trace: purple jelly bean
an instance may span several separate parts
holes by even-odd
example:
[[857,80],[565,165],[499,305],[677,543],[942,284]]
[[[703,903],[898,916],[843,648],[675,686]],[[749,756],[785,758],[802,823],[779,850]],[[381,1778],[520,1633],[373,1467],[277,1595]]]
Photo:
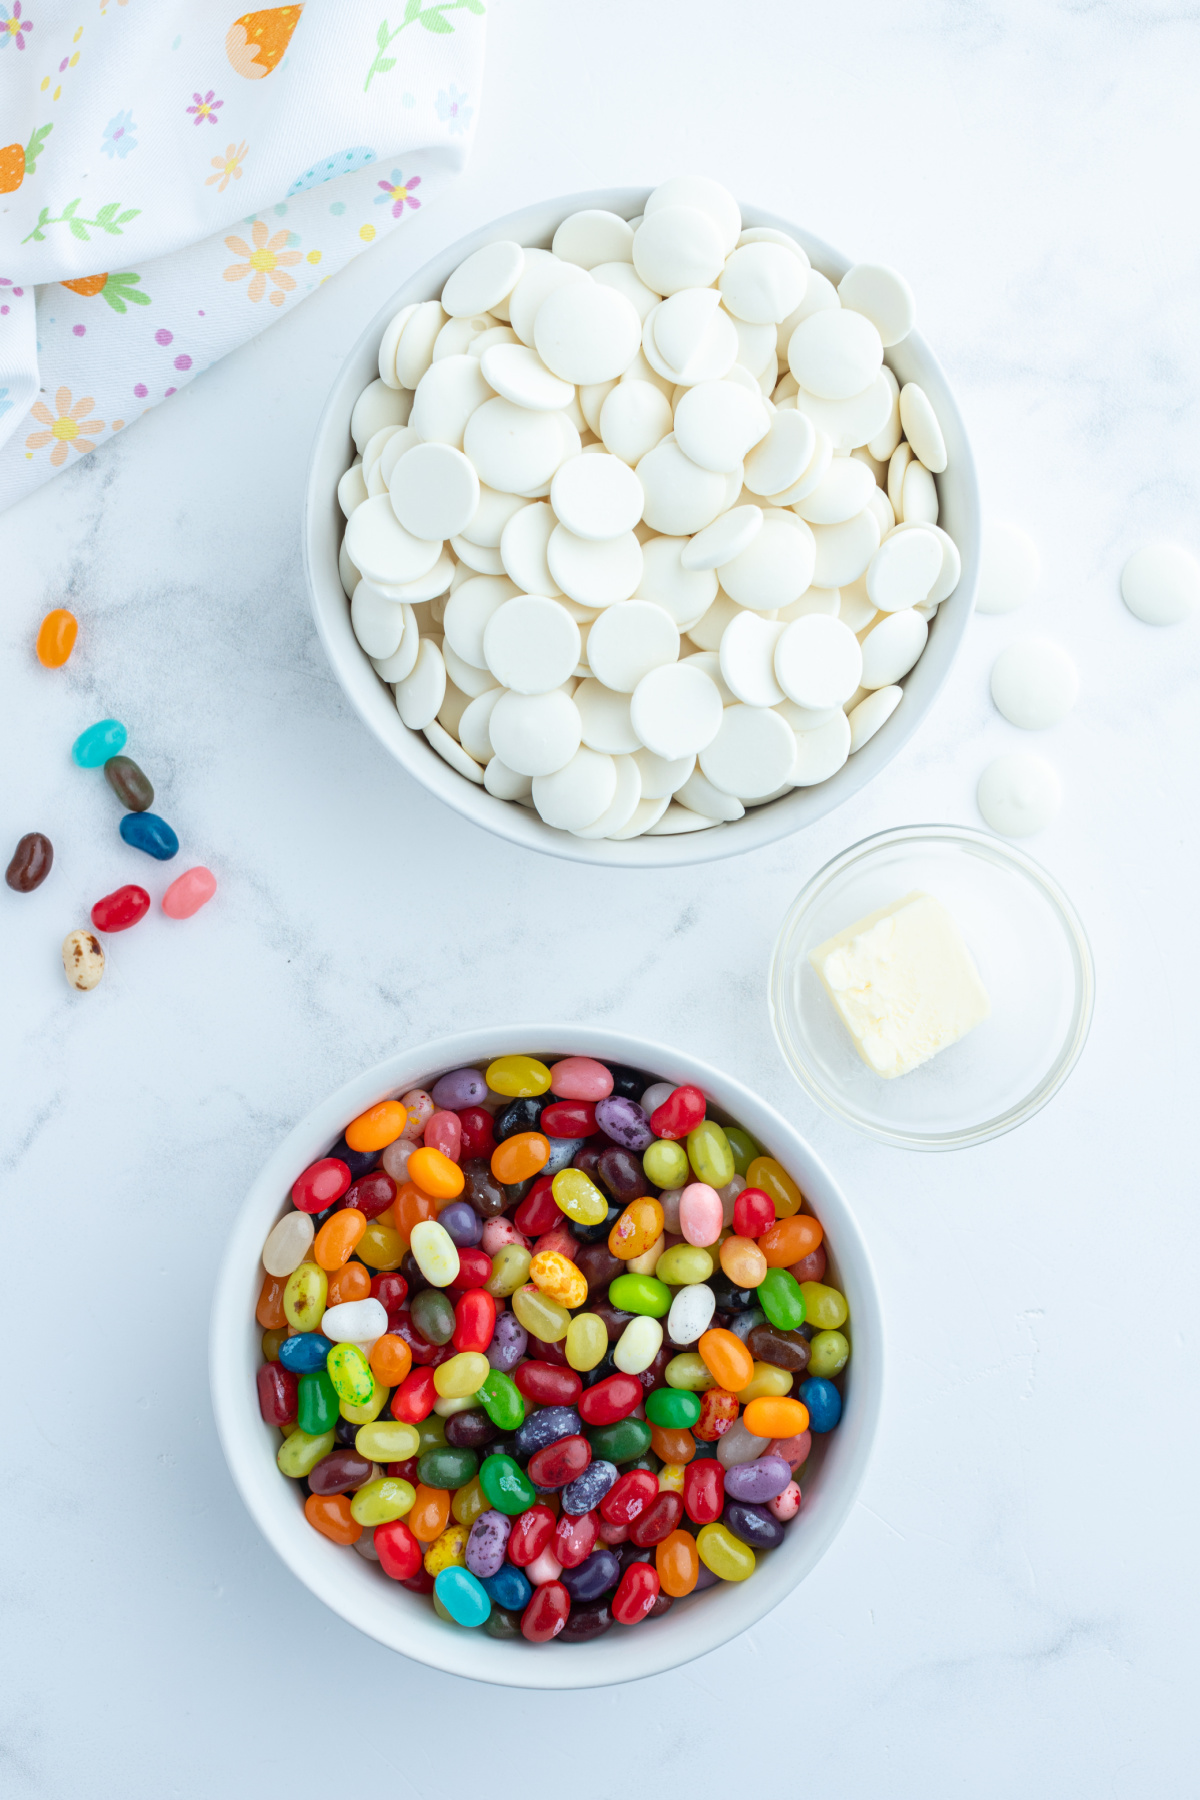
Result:
[[643,1152],[654,1140],[654,1134],[649,1125],[647,1116],[640,1106],[628,1098],[611,1096],[597,1103],[595,1114],[597,1125],[612,1141],[635,1152]]
[[723,1580],[701,1562],[697,1579],[691,1593],[697,1593],[713,1587],[720,1584]]
[[725,1493],[732,1500],[762,1505],[773,1499],[787,1487],[792,1477],[790,1467],[784,1459],[776,1455],[766,1455],[755,1460],[732,1467],[725,1474]]
[[605,1548],[593,1552],[581,1563],[575,1567],[563,1570],[559,1578],[573,1601],[585,1603],[595,1601],[616,1586],[621,1574],[621,1566],[617,1556],[612,1550]]
[[437,1081],[430,1092],[436,1108],[457,1111],[470,1106],[478,1106],[487,1095],[487,1083],[482,1073],[475,1068],[461,1068],[445,1074]]
[[532,1413],[516,1431],[515,1440],[519,1455],[530,1456],[535,1452],[566,1437],[582,1434],[582,1423],[574,1408],[566,1406],[543,1406]]
[[618,1471],[614,1463],[601,1459],[592,1462],[585,1471],[562,1490],[561,1505],[563,1513],[579,1516],[597,1507],[617,1479]]
[[526,1354],[528,1334],[509,1310],[499,1313],[491,1342],[486,1353],[492,1368],[508,1373],[517,1365]]
[[466,1566],[473,1574],[482,1579],[495,1575],[503,1565],[512,1522],[510,1518],[496,1510],[487,1510],[477,1517],[470,1530],[465,1551]]
[[722,1521],[733,1535],[757,1551],[777,1548],[784,1540],[785,1526],[764,1507],[732,1500],[724,1509]]
[[470,1204],[462,1200],[452,1202],[443,1208],[437,1219],[458,1247],[469,1247],[479,1243],[483,1232],[483,1222]]

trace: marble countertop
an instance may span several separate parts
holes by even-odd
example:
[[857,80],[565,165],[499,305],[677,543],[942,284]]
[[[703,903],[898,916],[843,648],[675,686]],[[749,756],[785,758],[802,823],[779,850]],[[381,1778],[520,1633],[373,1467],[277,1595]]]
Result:
[[[533,1778],[515,1733],[536,1730],[536,1758],[582,1800],[605,1800],[630,1776],[708,1794],[753,1774],[763,1791],[871,1797],[1181,1794],[1192,1784],[1195,1419],[1195,969],[1180,948],[1199,877],[1194,820],[1200,625],[1150,630],[1124,612],[1116,587],[1123,556],[1150,535],[1196,543],[1198,29],[1185,0],[1080,7],[1056,0],[731,6],[616,0],[601,11],[498,0],[491,23],[487,92],[472,167],[452,193],[122,438],[2,516],[5,831],[47,830],[58,852],[52,881],[30,900],[3,893],[6,1425],[0,1769],[12,1800],[191,1800],[371,1778],[402,1798],[469,1791],[484,1766],[492,1793],[518,1796]],[[1025,525],[1043,553],[1042,589],[1027,613],[974,621],[950,686],[905,752],[864,792],[803,835],[734,861],[667,872],[610,873],[522,852],[474,829],[411,783],[353,716],[319,650],[302,588],[298,519],[308,447],[325,389],[362,324],[405,273],[479,222],[548,193],[652,180],[693,165],[846,249],[903,267],[971,428],[987,510]],[[753,1084],[812,1139],[857,1208],[881,1277],[891,1358],[884,1422],[860,1503],[817,1572],[749,1635],[669,1676],[556,1704],[465,1683],[399,1660],[326,1612],[268,1551],[237,1497],[217,1446],[206,1388],[206,1315],[226,1230],[252,1178],[289,1123],[337,1084],[400,1044],[490,1022],[538,1017],[614,1024],[680,1042]],[[1028,746],[1058,765],[1067,793],[1060,819],[1028,847],[1067,888],[1091,933],[1099,981],[1095,1027],[1080,1066],[1051,1107],[1017,1133],[969,1153],[927,1158],[883,1148],[813,1112],[785,1071],[766,1020],[766,964],[783,913],[807,875],[848,844],[898,822],[978,822],[973,788],[992,755]],[[64,752],[84,723],[119,715],[192,859],[218,872],[218,899],[187,926],[155,918],[113,946],[102,988],[82,997],[63,985],[57,946],[97,897],[134,876],[106,795]],[[991,709],[986,675],[999,647],[1032,632],[1068,645],[1083,678],[1075,714],[1032,744]],[[29,649],[43,611],[67,602],[81,617],[80,647],[62,675],[40,670]]]

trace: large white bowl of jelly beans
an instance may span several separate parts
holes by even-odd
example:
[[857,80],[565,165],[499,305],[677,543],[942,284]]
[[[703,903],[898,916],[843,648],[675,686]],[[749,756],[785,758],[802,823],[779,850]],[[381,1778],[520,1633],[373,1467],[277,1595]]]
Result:
[[211,1372],[217,1423],[232,1473],[262,1532],[316,1596],[382,1643],[450,1672],[519,1686],[582,1687],[651,1675],[714,1648],[753,1623],[813,1568],[849,1513],[876,1429],[881,1395],[881,1336],[875,1281],[858,1228],[831,1176],[802,1139],[755,1095],[691,1057],[610,1031],[528,1027],[475,1032],[399,1055],[345,1087],[290,1133],[243,1205],[220,1276],[212,1323]]
[[739,205],[717,182],[681,177],[653,189],[583,194],[530,207],[462,240],[408,281],[366,329],[342,369],[318,427],[307,496],[306,568],[317,625],[338,677],[364,720],[412,774],[467,816],[512,840],[580,860],[647,866],[734,854],[799,828],[847,798],[899,750],[945,679],[971,610],[978,562],[979,510],[973,464],[962,422],[938,362],[913,330],[913,296],[894,270],[847,260],[797,226]]

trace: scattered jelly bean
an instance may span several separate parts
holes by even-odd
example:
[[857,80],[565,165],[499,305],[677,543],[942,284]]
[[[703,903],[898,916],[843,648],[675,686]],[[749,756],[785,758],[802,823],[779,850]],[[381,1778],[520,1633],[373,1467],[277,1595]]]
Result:
[[171,860],[179,851],[179,840],[173,828],[158,815],[152,812],[128,812],[122,817],[119,828],[122,839],[131,847],[142,851],[160,861]]
[[111,757],[120,753],[124,748],[127,738],[126,726],[114,719],[104,719],[87,728],[76,740],[72,748],[72,756],[77,765],[84,768],[99,768]]
[[54,858],[53,847],[48,837],[38,831],[24,834],[18,842],[6,871],[6,884],[15,891],[23,894],[33,892],[45,881],[51,870]]
[[149,779],[134,760],[122,754],[107,757],[103,765],[106,781],[126,809],[132,812],[144,812],[153,804],[154,790]]
[[39,661],[47,668],[58,668],[63,666],[70,657],[77,638],[78,624],[76,617],[67,609],[57,608],[45,615],[39,627],[36,640],[36,653]]
[[75,930],[67,935],[62,945],[62,960],[68,983],[80,991],[90,991],[97,986],[103,975],[105,964],[104,952],[97,938],[90,932]]

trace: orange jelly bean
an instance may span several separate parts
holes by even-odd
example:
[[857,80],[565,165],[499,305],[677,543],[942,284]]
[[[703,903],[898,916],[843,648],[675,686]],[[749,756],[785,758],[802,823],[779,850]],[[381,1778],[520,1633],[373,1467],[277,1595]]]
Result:
[[375,1341],[369,1353],[370,1366],[377,1380],[383,1385],[391,1387],[399,1385],[410,1372],[412,1365],[411,1349],[405,1340],[396,1334],[387,1333]]
[[696,1455],[696,1442],[690,1430],[665,1428],[651,1425],[651,1448],[662,1462],[675,1465],[687,1465]]
[[502,1184],[511,1185],[521,1182],[538,1173],[550,1158],[550,1144],[546,1136],[539,1132],[521,1132],[513,1135],[497,1145],[491,1156],[490,1166],[492,1175]]
[[412,1231],[417,1223],[436,1218],[438,1209],[435,1200],[423,1191],[411,1180],[400,1185],[393,1210],[395,1228],[406,1241],[411,1240]]
[[263,1282],[256,1308],[256,1320],[266,1329],[277,1329],[288,1325],[284,1306],[284,1293],[288,1278],[267,1275]]
[[411,1181],[415,1182],[422,1192],[434,1199],[452,1199],[462,1192],[465,1185],[465,1178],[461,1169],[440,1151],[423,1145],[411,1153],[408,1163],[408,1173]]
[[639,1257],[652,1248],[664,1230],[664,1214],[658,1200],[643,1197],[633,1200],[619,1216],[609,1233],[608,1247],[611,1254],[626,1261]]
[[406,1108],[399,1101],[386,1101],[373,1106],[353,1120],[346,1128],[345,1139],[349,1148],[360,1153],[382,1150],[401,1136],[407,1116]]
[[49,669],[63,666],[69,658],[75,645],[79,625],[74,615],[67,609],[55,609],[45,616],[40,626],[36,641],[36,653],[40,662]]
[[672,1532],[656,1546],[655,1563],[662,1592],[673,1598],[686,1596],[695,1588],[699,1574],[699,1559],[694,1538],[686,1531],[680,1529]]
[[[735,1394],[752,1380],[754,1371],[754,1359],[745,1344],[732,1332],[719,1327],[702,1333],[697,1346],[699,1355],[719,1386]],[[757,1434],[765,1436],[788,1436],[792,1432],[780,1430]]]
[[370,1295],[371,1277],[366,1267],[359,1261],[348,1261],[329,1276],[326,1307],[366,1299]]
[[346,1262],[365,1231],[367,1222],[365,1216],[355,1208],[347,1208],[333,1214],[319,1230],[314,1241],[312,1253],[313,1258],[322,1269],[329,1271],[340,1269]]
[[416,1489],[413,1506],[404,1521],[412,1533],[421,1543],[430,1543],[439,1536],[446,1526],[452,1496],[448,1490],[431,1488],[419,1483]]
[[763,1396],[751,1401],[745,1408],[742,1421],[750,1435],[770,1439],[788,1439],[807,1431],[809,1424],[809,1411],[803,1403],[789,1398]]
[[754,1240],[738,1236],[731,1236],[720,1243],[719,1258],[722,1270],[734,1285],[741,1288],[754,1288],[760,1286],[769,1270],[765,1255]]
[[756,1241],[769,1267],[788,1267],[808,1256],[820,1246],[823,1240],[823,1227],[811,1214],[796,1214],[781,1219]]
[[347,1494],[322,1495],[310,1494],[305,1503],[305,1514],[311,1526],[338,1545],[353,1545],[362,1534],[362,1527],[352,1518],[350,1498]]
[[758,1188],[769,1195],[775,1206],[777,1218],[789,1217],[799,1212],[803,1199],[800,1188],[775,1159],[767,1157],[757,1157],[751,1161],[746,1172],[747,1185]]

